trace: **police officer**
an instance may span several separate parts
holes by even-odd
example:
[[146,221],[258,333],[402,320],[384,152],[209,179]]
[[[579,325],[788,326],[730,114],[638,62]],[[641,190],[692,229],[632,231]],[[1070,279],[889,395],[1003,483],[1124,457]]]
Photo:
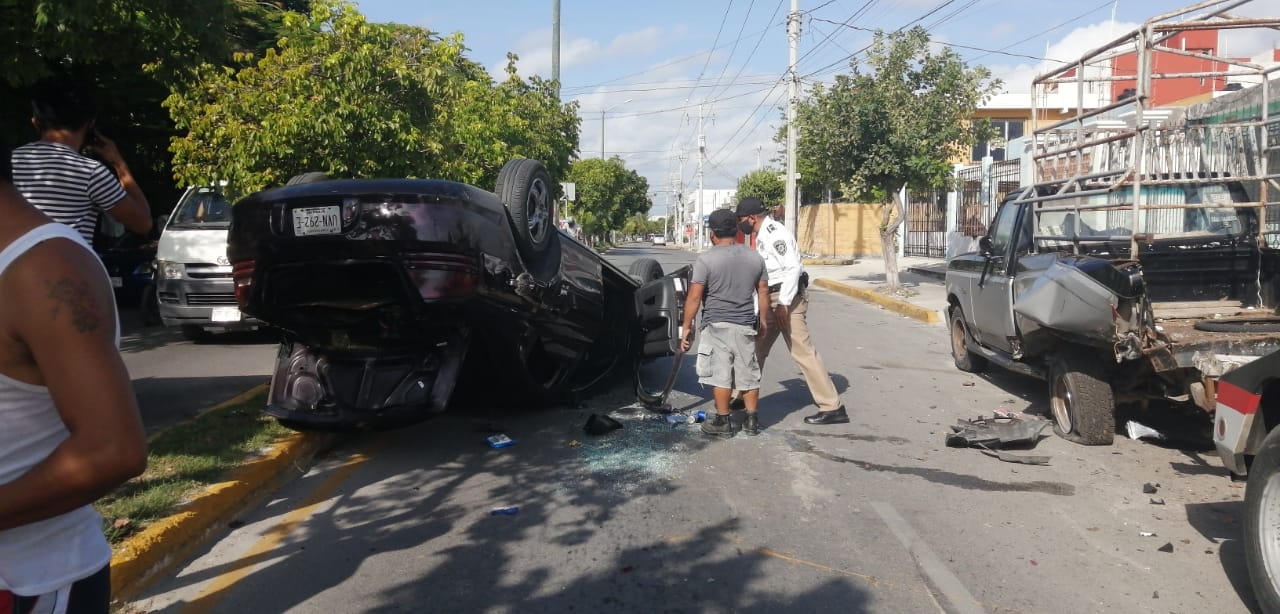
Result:
[[[776,338],[781,334],[794,360],[802,372],[818,412],[803,419],[806,423],[814,425],[848,423],[849,418],[822,359],[813,346],[806,319],[809,302],[807,296],[808,274],[804,271],[794,236],[785,226],[768,216],[762,200],[755,197],[746,197],[739,202],[736,211],[742,232],[749,236],[755,232],[757,252],[765,259],[770,293],[770,309],[766,314],[768,331],[757,338],[756,350],[761,370]],[[735,402],[734,407],[746,405]]]

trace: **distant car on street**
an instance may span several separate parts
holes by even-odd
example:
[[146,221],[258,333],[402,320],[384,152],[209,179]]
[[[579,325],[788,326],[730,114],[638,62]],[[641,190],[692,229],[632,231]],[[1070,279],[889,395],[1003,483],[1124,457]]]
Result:
[[664,246],[667,244],[666,237],[660,234],[656,234],[652,236],[651,243],[655,246]]
[[502,167],[493,192],[453,181],[418,179],[330,180],[315,172],[300,176],[286,186],[251,194],[233,206],[227,249],[240,310],[284,332],[265,411],[293,429],[345,429],[393,427],[420,421],[446,409],[457,387],[514,401],[516,405],[537,405],[559,400],[595,385],[619,368],[635,368],[641,401],[660,404],[670,388],[671,377],[659,393],[639,382],[640,364],[676,354],[688,266],[665,276],[657,260],[640,259],[624,272],[556,226],[552,181],[541,162],[519,158]]

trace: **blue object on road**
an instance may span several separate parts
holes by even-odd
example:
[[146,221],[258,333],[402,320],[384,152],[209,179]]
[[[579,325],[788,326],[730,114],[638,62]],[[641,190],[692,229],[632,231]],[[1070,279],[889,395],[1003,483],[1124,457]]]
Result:
[[698,410],[695,415],[695,422],[700,423],[705,421],[706,415],[704,410]]
[[495,449],[508,447],[514,445],[515,441],[510,438],[505,434],[498,434],[485,438],[490,447]]
[[503,515],[517,515],[520,509],[516,506],[506,506],[502,507],[498,507],[494,508],[490,511],[490,515],[494,516]]

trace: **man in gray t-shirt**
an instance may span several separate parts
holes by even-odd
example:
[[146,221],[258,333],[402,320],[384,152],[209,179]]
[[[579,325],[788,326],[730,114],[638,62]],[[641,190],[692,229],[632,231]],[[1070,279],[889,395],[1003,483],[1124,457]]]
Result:
[[731,437],[735,434],[730,419],[730,398],[734,390],[745,390],[743,397],[747,411],[744,429],[749,435],[758,434],[758,409],[760,369],[755,350],[757,326],[761,335],[765,333],[765,320],[757,316],[769,308],[767,275],[764,260],[757,252],[735,242],[738,225],[736,212],[721,208],[709,216],[713,248],[699,256],[694,264],[684,311],[682,351],[690,350],[694,317],[700,306],[703,312],[703,328],[700,334],[696,369],[701,383],[712,386],[716,414],[702,424],[703,433],[714,436]]

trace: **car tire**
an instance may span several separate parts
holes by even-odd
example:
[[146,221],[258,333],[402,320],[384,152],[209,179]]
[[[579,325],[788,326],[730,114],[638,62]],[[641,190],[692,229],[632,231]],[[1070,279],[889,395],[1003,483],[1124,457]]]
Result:
[[160,313],[157,290],[155,283],[148,283],[141,292],[139,307],[142,325],[146,327],[153,327],[162,325],[163,323]]
[[650,258],[641,258],[632,262],[627,273],[642,284],[657,280],[662,278],[664,273],[660,263],[654,259]]
[[1054,430],[1059,436],[1069,441],[1084,445],[1109,445],[1113,442],[1115,431],[1115,406],[1113,390],[1106,375],[1104,363],[1088,352],[1072,348],[1051,357],[1049,366],[1050,408],[1055,423]]
[[1273,429],[1267,436],[1250,466],[1245,495],[1245,510],[1243,531],[1246,564],[1256,599],[1264,612],[1280,612],[1280,525],[1276,519],[1280,517],[1280,429]]
[[325,172],[313,171],[293,176],[284,185],[291,186],[330,180],[330,178]]
[[1194,329],[1209,332],[1234,333],[1271,333],[1280,332],[1280,318],[1237,318],[1235,319],[1213,320],[1202,320],[1194,323]]
[[976,373],[985,371],[989,365],[987,359],[981,355],[969,350],[970,345],[974,341],[968,330],[968,325],[964,318],[963,309],[958,305],[953,307],[950,312],[951,351],[956,368],[963,372]]
[[210,335],[204,328],[198,325],[181,325],[180,331],[184,339],[193,342],[199,342],[207,340]]
[[519,253],[522,258],[535,262],[541,259],[551,247],[556,236],[555,221],[555,205],[550,177],[542,163],[531,159],[516,159],[506,163],[499,173],[495,187],[495,191],[508,211]]

